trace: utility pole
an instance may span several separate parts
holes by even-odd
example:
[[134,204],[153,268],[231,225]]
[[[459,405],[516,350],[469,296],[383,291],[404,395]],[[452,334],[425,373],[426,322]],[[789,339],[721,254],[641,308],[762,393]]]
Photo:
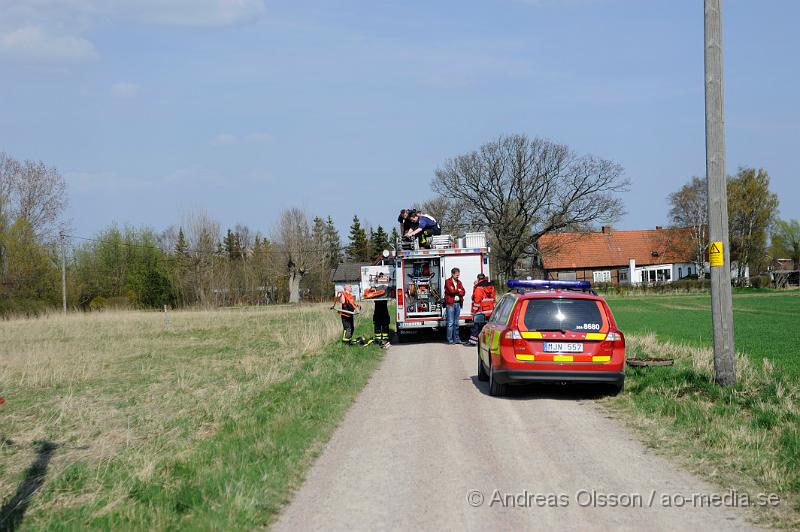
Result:
[[61,253],[62,287],[62,294],[63,312],[65,316],[67,313],[67,306],[66,283],[66,252],[65,235],[63,230],[59,233],[61,244]]
[[706,164],[708,195],[708,225],[709,243],[708,247],[710,268],[715,382],[722,386],[730,386],[736,383],[730,264],[727,200],[727,185],[725,169],[724,115],[723,110],[723,72],[721,0],[704,0],[705,42],[705,105],[706,127]]

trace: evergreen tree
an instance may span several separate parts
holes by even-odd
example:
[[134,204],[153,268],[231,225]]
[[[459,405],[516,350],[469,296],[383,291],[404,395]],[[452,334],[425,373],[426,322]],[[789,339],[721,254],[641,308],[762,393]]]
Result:
[[396,227],[393,227],[391,234],[389,238],[389,243],[392,249],[397,250],[400,246],[400,236],[398,231]]
[[389,241],[388,236],[384,229],[379,225],[376,230],[372,236],[371,244],[373,252],[372,255],[375,259],[376,258],[381,255],[384,250],[387,250],[391,248]]
[[374,231],[370,226],[367,241],[368,243],[367,248],[368,250],[367,255],[369,261],[373,260],[376,256],[377,252],[374,246]]
[[311,252],[314,257],[309,271],[304,279],[306,287],[310,289],[312,296],[316,298],[321,298],[329,295],[329,278],[328,259],[327,255],[329,251],[326,245],[326,227],[325,222],[318,216],[313,219],[311,237],[312,242],[310,246]]
[[182,257],[187,255],[188,249],[188,244],[186,240],[184,232],[182,227],[180,227],[175,248],[176,253]]
[[316,252],[320,249],[319,253],[322,254],[322,250],[325,249],[326,231],[325,222],[318,216],[313,219],[312,234],[312,249]]
[[327,268],[331,269],[335,268],[342,260],[341,240],[338,231],[334,225],[332,218],[328,216],[325,229],[326,243],[328,250],[327,256],[328,260]]
[[231,260],[237,260],[242,258],[242,252],[239,238],[237,234],[228,229],[222,244],[223,246],[224,254]]
[[367,262],[369,259],[369,245],[366,233],[362,227],[359,218],[355,214],[350,229],[350,243],[347,249],[347,252],[350,259],[355,262]]

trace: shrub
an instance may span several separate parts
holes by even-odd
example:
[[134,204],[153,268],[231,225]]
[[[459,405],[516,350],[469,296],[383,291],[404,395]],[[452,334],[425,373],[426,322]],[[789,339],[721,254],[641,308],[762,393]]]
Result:
[[0,301],[0,318],[6,319],[19,316],[30,317],[37,317],[45,313],[51,306],[48,302],[40,300],[21,298],[2,298]]
[[750,283],[753,288],[767,288],[771,287],[771,279],[769,275],[759,275],[750,278]]
[[108,301],[106,297],[100,296],[96,296],[90,301],[89,306],[90,310],[95,311],[99,311],[103,310],[107,307]]

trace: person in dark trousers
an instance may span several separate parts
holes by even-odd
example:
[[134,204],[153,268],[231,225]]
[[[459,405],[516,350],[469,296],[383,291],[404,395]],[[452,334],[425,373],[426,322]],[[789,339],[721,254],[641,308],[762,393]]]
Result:
[[417,236],[421,248],[431,248],[430,237],[433,236],[441,235],[441,227],[434,217],[428,214],[417,212],[409,215],[410,221],[417,226],[406,233],[405,236],[410,237]]
[[374,332],[374,340],[382,347],[388,347],[389,343],[389,332],[390,318],[388,310],[388,301],[383,300],[374,301],[375,303],[373,318]]
[[415,224],[411,221],[410,216],[418,212],[414,209],[402,209],[398,217],[398,221],[401,226],[401,230],[400,234],[403,235],[416,228]]
[[465,294],[465,290],[459,278],[461,271],[457,268],[451,269],[451,277],[445,281],[445,295],[444,299],[446,307],[447,329],[447,344],[460,344],[459,331],[459,320],[461,308]]
[[476,346],[478,342],[478,336],[494,310],[496,297],[495,289],[487,277],[482,273],[478,275],[473,288],[472,304],[473,324],[469,340],[463,345]]
[[347,345],[353,345],[354,321],[354,313],[357,307],[359,307],[352,292],[352,286],[348,284],[344,286],[344,291],[339,294],[338,298],[343,310],[349,312],[340,312],[343,329],[342,342]]

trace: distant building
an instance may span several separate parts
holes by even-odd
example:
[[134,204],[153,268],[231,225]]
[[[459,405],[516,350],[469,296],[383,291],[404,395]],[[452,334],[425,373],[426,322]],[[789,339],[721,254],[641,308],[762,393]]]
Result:
[[340,263],[331,273],[330,280],[335,284],[335,291],[334,295],[344,290],[344,286],[348,284],[352,284],[352,291],[357,301],[360,300],[362,291],[361,282],[361,270],[362,266],[369,266],[373,263]]
[[690,230],[657,227],[653,230],[616,231],[609,227],[604,227],[598,232],[572,233],[548,233],[539,239],[540,257],[546,279],[586,280],[596,283],[625,284],[645,284],[668,283],[679,279],[698,274],[698,266],[695,260]]

